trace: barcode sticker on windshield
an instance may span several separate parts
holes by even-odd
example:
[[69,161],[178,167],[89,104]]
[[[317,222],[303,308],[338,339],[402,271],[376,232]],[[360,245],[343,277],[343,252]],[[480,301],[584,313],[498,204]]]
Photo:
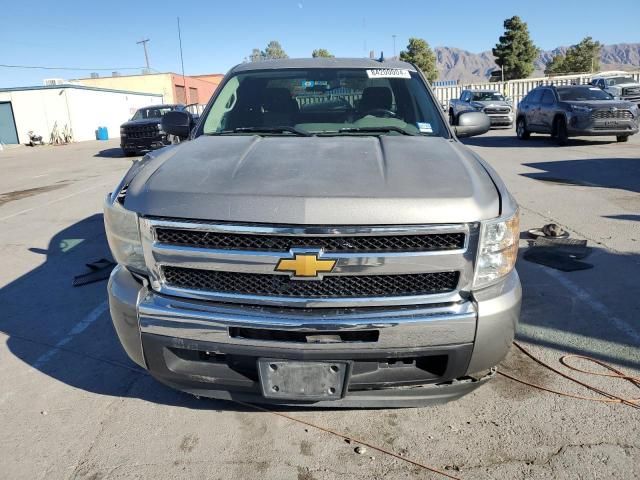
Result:
[[366,70],[368,78],[404,78],[408,79],[411,78],[409,70],[405,69],[386,69],[383,68],[379,69],[370,69]]

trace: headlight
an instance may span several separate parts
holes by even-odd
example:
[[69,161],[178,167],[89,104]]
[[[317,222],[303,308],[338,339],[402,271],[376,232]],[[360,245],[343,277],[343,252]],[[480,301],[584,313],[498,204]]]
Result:
[[158,129],[160,134],[164,134],[166,132],[164,132],[162,127],[162,123],[158,123],[157,126]]
[[482,222],[473,287],[476,289],[485,287],[497,282],[513,270],[517,258],[519,239],[519,209],[512,215],[514,216]]
[[579,105],[572,105],[574,104],[570,105],[572,111],[578,113],[584,114],[588,114],[592,112],[592,108],[587,106]]
[[126,133],[126,132],[125,128],[121,127],[120,128],[120,134],[122,135]]
[[118,263],[138,272],[143,273],[147,271],[142,248],[139,229],[138,217],[135,212],[125,209],[118,199],[118,195],[108,195],[105,201],[104,210],[104,220],[108,243],[114,258]]

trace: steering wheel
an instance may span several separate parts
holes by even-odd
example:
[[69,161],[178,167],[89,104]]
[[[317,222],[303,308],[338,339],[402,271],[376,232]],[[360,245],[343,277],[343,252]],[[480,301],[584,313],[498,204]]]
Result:
[[364,112],[363,116],[372,115],[379,117],[390,118],[397,118],[397,114],[391,110],[383,108],[375,108]]

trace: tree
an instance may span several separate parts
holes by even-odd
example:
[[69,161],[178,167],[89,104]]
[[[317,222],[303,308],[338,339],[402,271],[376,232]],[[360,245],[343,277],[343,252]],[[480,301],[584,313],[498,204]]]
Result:
[[560,75],[565,73],[566,65],[565,59],[567,58],[562,54],[558,54],[553,56],[551,60],[547,64],[544,73],[547,75]]
[[319,58],[317,57],[328,58],[334,58],[334,55],[333,55],[327,50],[323,48],[319,48],[321,49],[317,49],[313,50],[312,55],[313,58]]
[[256,48],[254,48],[249,58],[251,62],[255,62],[259,61],[264,60],[264,54],[260,49]]
[[599,70],[600,67],[599,62],[602,45],[598,41],[594,41],[591,36],[587,36],[582,41],[568,49],[565,58],[566,69],[571,73],[580,73],[593,72]]
[[272,40],[268,44],[264,52],[265,57],[268,59],[279,59],[288,58],[288,55],[287,55],[278,41]]
[[600,66],[599,62],[602,45],[598,41],[594,41],[591,37],[585,37],[581,42],[568,48],[565,55],[559,54],[554,56],[551,61],[546,64],[545,74],[554,75],[564,74],[593,72],[599,70]]
[[429,45],[424,39],[416,38],[410,38],[406,50],[400,51],[400,60],[412,63],[421,70],[428,80],[430,82],[436,81],[439,75],[436,65],[436,57]]
[[265,49],[261,51],[260,49],[254,48],[249,58],[251,62],[255,62],[269,59],[273,59],[288,58],[288,55],[287,55],[278,41],[273,40],[268,43]]
[[534,45],[530,37],[527,25],[517,15],[505,20],[503,24],[505,30],[504,35],[499,37],[499,42],[492,50],[497,65],[501,67],[505,80],[519,79],[528,77],[534,70],[534,61],[537,57],[539,52],[538,48]]

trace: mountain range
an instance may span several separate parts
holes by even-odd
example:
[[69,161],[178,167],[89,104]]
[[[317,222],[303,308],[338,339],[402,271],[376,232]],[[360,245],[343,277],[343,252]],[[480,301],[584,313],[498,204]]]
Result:
[[[448,47],[435,47],[434,51],[441,80],[458,80],[462,83],[482,82],[487,81],[492,71],[498,69],[491,51],[486,51],[479,53],[474,53],[456,48]],[[640,70],[640,43],[621,43],[603,46],[601,52],[601,70]],[[566,52],[567,46],[545,51],[541,51],[535,61],[535,71],[531,76],[535,77],[544,75],[545,64],[556,54]]]

